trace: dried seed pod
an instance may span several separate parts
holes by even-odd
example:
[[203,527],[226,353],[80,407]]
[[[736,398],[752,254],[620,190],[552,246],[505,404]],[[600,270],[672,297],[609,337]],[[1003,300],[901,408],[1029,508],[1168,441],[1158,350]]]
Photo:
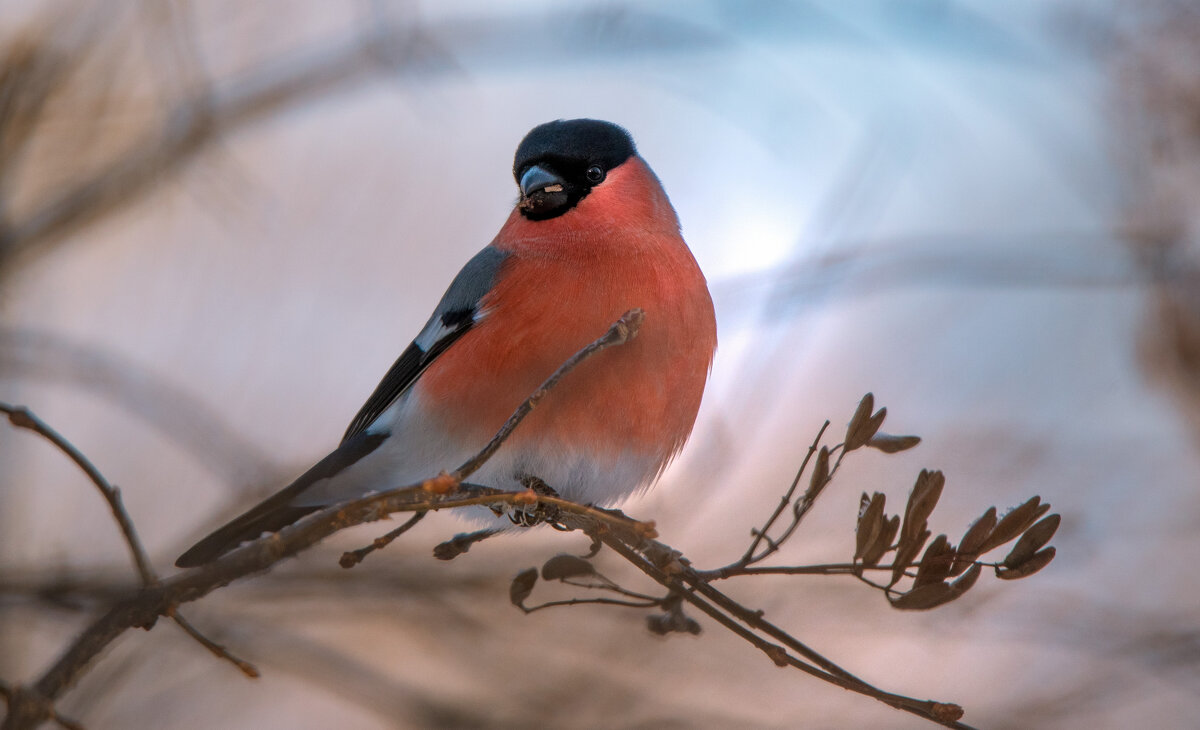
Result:
[[[876,540],[885,527],[885,517],[884,513],[885,495],[876,491],[864,507],[860,507],[860,513],[856,530],[856,549],[853,560],[858,560]],[[864,492],[863,498],[867,497]]]
[[949,584],[942,582],[937,582],[912,589],[894,599],[889,599],[892,607],[902,610],[927,610],[954,600],[957,596]]
[[887,411],[886,407],[883,407],[873,415],[868,423],[868,431],[870,435],[867,437],[867,441],[874,437],[879,431],[882,424],[886,418]]
[[595,574],[595,568],[589,561],[574,555],[566,554],[560,554],[551,558],[542,566],[541,577],[545,580],[561,580],[586,575],[591,575]]
[[931,534],[928,530],[923,530],[920,534],[914,537],[907,537],[902,534],[900,540],[895,559],[891,581],[889,587],[898,582],[903,576],[907,568],[913,561]]
[[1035,496],[1024,503],[1012,509],[1001,518],[988,538],[980,548],[980,555],[1012,540],[1024,532],[1033,522],[1041,512],[1040,497]]
[[523,603],[530,596],[538,578],[538,572],[536,568],[529,568],[520,572],[514,577],[510,586],[510,600],[513,605],[524,608]]
[[925,529],[928,517],[936,506],[944,487],[945,482],[944,475],[939,471],[922,470],[919,475],[910,494],[908,502],[906,506],[904,522],[901,532],[902,537],[910,537],[919,534]]
[[910,449],[918,445],[921,441],[920,437],[913,435],[894,435],[881,432],[878,432],[867,441],[866,445],[888,454],[896,453]]
[[1008,568],[1002,566],[996,567],[996,574],[998,578],[1009,580],[1018,579],[1030,576],[1039,571],[1051,562],[1056,553],[1056,549],[1052,546],[1039,551],[1019,566]]
[[914,583],[914,587],[919,587],[930,584],[942,582],[949,574],[955,555],[954,549],[949,543],[946,535],[941,534],[931,542],[926,550],[918,567],[918,571]]
[[813,495],[819,494],[829,479],[829,451],[826,446],[822,446],[817,456],[810,479],[808,492]]
[[662,614],[654,614],[646,617],[647,627],[651,632],[660,635],[665,635],[671,633],[686,633],[697,635],[701,633],[701,626],[694,620],[680,612],[676,611]]
[[958,546],[956,558],[951,570],[951,576],[959,575],[976,560],[981,553],[981,547],[990,535],[997,522],[997,512],[994,506],[987,511],[970,526]]
[[982,570],[982,565],[974,564],[965,573],[951,583],[951,587],[959,597],[973,586],[981,574]]
[[879,429],[886,417],[886,408],[881,408],[879,412],[872,414],[874,403],[873,394],[867,393],[860,402],[848,426],[844,444],[844,451],[848,452],[864,446],[875,434]]
[[863,430],[874,409],[874,403],[873,394],[869,392],[863,396],[848,424],[846,436],[844,440],[845,451],[849,451],[856,447],[852,447],[851,435]]
[[867,548],[862,555],[861,561],[865,565],[873,566],[878,564],[883,555],[890,549],[899,530],[900,520],[899,515],[894,515],[885,522],[883,530],[872,545]]
[[1025,563],[1039,550],[1048,543],[1058,529],[1061,519],[1060,515],[1053,514],[1036,523],[1025,532],[1002,563],[1006,568],[1015,568]]

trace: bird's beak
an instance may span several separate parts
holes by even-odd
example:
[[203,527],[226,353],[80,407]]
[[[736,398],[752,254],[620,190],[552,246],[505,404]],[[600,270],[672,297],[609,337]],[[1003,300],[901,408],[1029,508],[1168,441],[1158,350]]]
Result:
[[533,165],[527,169],[521,177],[519,185],[523,196],[527,198],[538,192],[553,193],[562,192],[564,183],[562,178],[539,165]]
[[521,197],[518,206],[526,216],[535,220],[551,217],[568,205],[570,197],[565,180],[542,165],[533,165],[522,174],[519,182]]

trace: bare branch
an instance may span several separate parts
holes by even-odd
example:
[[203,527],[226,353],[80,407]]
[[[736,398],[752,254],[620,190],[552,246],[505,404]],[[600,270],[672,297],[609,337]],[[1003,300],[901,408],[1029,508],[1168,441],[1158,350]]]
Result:
[[384,548],[414,526],[426,516],[427,512],[415,512],[412,517],[399,527],[374,540],[371,544],[357,550],[344,552],[339,561],[340,566],[344,568],[350,568],[358,564],[368,555],[376,550]]
[[255,666],[233,655],[223,646],[209,639],[177,611],[171,611],[170,616],[178,626],[184,630],[188,635],[202,645],[219,658],[230,662],[249,678],[257,678],[261,675]]
[[[655,581],[679,594],[689,603],[737,635],[761,650],[779,666],[791,666],[815,677],[852,691],[871,697],[891,706],[949,727],[967,730],[971,727],[958,721],[963,714],[961,707],[953,704],[911,698],[882,691],[854,677],[823,657],[804,647],[805,653],[819,660],[827,669],[819,668],[789,654],[783,646],[769,642],[739,622],[753,615],[761,628],[771,626],[760,618],[761,614],[743,607],[709,586],[701,576],[687,568],[677,575],[671,575],[641,555],[643,549],[636,549],[622,541],[618,535],[610,533],[601,535],[604,544],[617,552]],[[801,645],[785,633],[772,627],[775,637],[786,637],[794,648]],[[688,590],[687,585],[696,588],[703,586],[707,589],[699,593]],[[707,599],[719,599],[721,606],[710,603]],[[725,611],[735,607],[736,618]],[[659,544],[655,546],[660,550],[665,547]]]
[[0,695],[4,695],[8,710],[4,723],[1,727],[5,729],[9,728],[11,719],[18,716],[30,718],[34,724],[38,724],[49,719],[66,730],[84,730],[83,726],[79,723],[58,713],[56,709],[51,702],[22,687],[13,687],[0,683]]
[[[15,688],[18,697],[30,696],[29,702],[12,702],[2,730],[33,727],[51,716],[45,710],[80,677],[92,660],[121,633],[132,627],[151,628],[161,616],[172,616],[180,604],[193,601],[237,579],[268,569],[280,560],[313,545],[338,530],[402,511],[418,512],[475,505],[533,506],[540,502],[562,513],[589,518],[588,525],[623,529],[636,536],[653,535],[653,526],[615,513],[526,490],[511,492],[461,483],[462,478],[478,469],[501,445],[542,397],[576,366],[602,350],[628,341],[635,335],[644,315],[640,310],[631,310],[614,323],[603,336],[580,350],[528,397],[480,453],[462,465],[453,475],[444,474],[420,484],[375,494],[355,501],[323,509],[278,532],[238,548],[215,561],[160,581],[147,582],[139,592],[120,601],[92,623],[31,688]],[[21,419],[28,411],[9,407],[10,418]],[[211,650],[213,642],[193,636]]]
[[650,608],[658,606],[660,602],[656,600],[629,601],[607,598],[574,598],[564,600],[550,601],[534,606],[518,606],[527,614],[549,608],[591,604],[610,605],[637,608]]
[[[817,450],[825,431],[831,423],[827,420],[819,430],[802,462],[792,483],[781,499],[775,510],[761,528],[757,528],[754,538],[749,547],[739,562],[746,564],[752,562],[754,554],[764,539],[769,541],[768,533],[785,508],[789,505],[794,494],[813,455]],[[768,550],[773,551],[773,544],[768,541]]]
[[[648,616],[648,628],[656,633],[699,632],[701,626],[682,612],[684,604],[692,606],[767,655],[776,665],[794,668],[822,680],[947,727],[966,728],[959,705],[913,698],[881,690],[852,674],[765,618],[764,613],[739,603],[712,585],[713,581],[736,576],[803,574],[848,575],[883,592],[894,608],[912,610],[928,609],[959,597],[972,586],[984,565],[995,567],[999,578],[1017,578],[1034,573],[1053,558],[1053,547],[1044,547],[1059,524],[1057,514],[1037,521],[1050,507],[1035,497],[996,522],[993,508],[968,531],[962,555],[942,535],[915,561],[915,551],[930,535],[925,526],[945,482],[939,471],[923,471],[911,493],[899,544],[889,545],[895,530],[880,531],[876,524],[899,525],[899,517],[886,518],[882,493],[868,499],[873,504],[870,559],[859,562],[863,537],[853,562],[811,566],[757,567],[753,564],[776,552],[792,536],[804,515],[837,471],[848,449],[819,445],[829,423],[821,427],[790,487],[740,560],[719,570],[697,570],[682,554],[659,540],[653,523],[633,520],[622,513],[564,500],[538,483],[519,491],[507,491],[463,482],[491,456],[553,386],[587,357],[633,338],[642,319],[641,310],[630,310],[603,335],[567,361],[520,405],[488,445],[455,472],[325,509],[273,534],[238,548],[213,562],[160,581],[147,581],[138,593],[121,598],[86,630],[32,687],[0,688],[10,702],[4,730],[33,727],[56,716],[52,705],[110,642],[130,627],[151,628],[160,616],[170,616],[199,643],[253,677],[258,671],[203,635],[178,614],[177,607],[242,577],[264,570],[345,527],[380,519],[394,512],[415,512],[407,522],[367,547],[343,554],[342,565],[347,568],[412,528],[429,511],[480,505],[519,508],[521,513],[565,531],[581,531],[592,538],[592,548],[585,557],[560,553],[542,567],[542,578],[587,590],[609,591],[621,597],[569,598],[525,606],[538,580],[537,568],[520,572],[510,587],[510,601],[528,614],[545,608],[591,604],[664,609],[665,614]],[[601,546],[607,546],[667,591],[664,597],[628,590],[595,570],[589,561]],[[882,413],[866,413],[852,429],[859,442],[877,432]],[[1019,542],[1003,563],[981,563],[978,554],[1013,540]],[[38,430],[27,410],[4,407],[16,424]],[[461,543],[454,554],[493,532],[487,529],[442,545]],[[792,520],[778,537],[768,534],[791,503]],[[872,582],[862,575],[868,569],[891,574],[889,585]],[[811,462],[809,488],[797,502],[792,498]],[[896,550],[892,565],[878,565],[878,557]],[[908,591],[893,587],[900,578],[914,579]]]
[[16,427],[30,430],[44,437],[75,462],[101,492],[118,524],[143,584],[149,585],[156,581],[156,576],[146,552],[138,537],[132,521],[123,504],[119,492],[80,451],[56,431],[31,412],[28,408],[0,403],[0,412],[8,413],[9,421]]
[[475,544],[496,535],[501,534],[499,530],[489,528],[467,533],[461,533],[435,546],[432,552],[435,558],[445,561],[451,560],[467,552]]

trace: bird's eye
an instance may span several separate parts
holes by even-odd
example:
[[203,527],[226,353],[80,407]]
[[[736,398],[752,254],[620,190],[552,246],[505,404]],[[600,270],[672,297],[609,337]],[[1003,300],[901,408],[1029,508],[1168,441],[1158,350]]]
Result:
[[586,177],[589,182],[594,185],[602,182],[605,178],[605,172],[603,168],[597,165],[595,165],[588,168],[586,172]]

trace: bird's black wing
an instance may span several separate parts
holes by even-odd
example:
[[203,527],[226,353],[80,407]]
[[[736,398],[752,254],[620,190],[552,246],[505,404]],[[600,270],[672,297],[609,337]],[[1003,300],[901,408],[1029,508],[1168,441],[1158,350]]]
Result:
[[430,319],[417,337],[394,363],[350,424],[343,438],[343,443],[364,431],[408,389],[431,363],[452,344],[469,330],[478,319],[480,302],[492,287],[498,272],[507,254],[490,246],[478,253],[464,266],[446,291]]
[[389,435],[388,429],[368,430],[372,423],[414,383],[422,371],[473,326],[480,316],[480,302],[491,288],[506,254],[489,246],[472,258],[454,279],[429,321],[416,338],[393,365],[354,419],[338,447],[288,486],[204,538],[181,556],[175,564],[179,567],[193,567],[210,561],[265,532],[275,532],[321,507],[295,504],[294,499],[321,479],[331,479],[384,444]]

